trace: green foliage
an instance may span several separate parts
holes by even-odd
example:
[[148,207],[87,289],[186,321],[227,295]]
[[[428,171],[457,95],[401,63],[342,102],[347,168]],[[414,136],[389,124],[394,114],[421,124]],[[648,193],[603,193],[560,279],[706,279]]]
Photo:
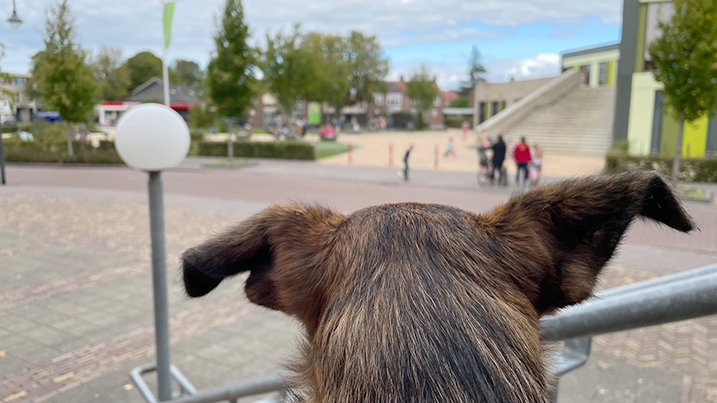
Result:
[[281,31],[277,32],[274,36],[266,35],[266,50],[263,55],[261,66],[269,91],[276,96],[277,101],[286,115],[291,116],[298,100],[309,98],[312,92],[312,88],[320,78],[322,73],[318,68],[318,59],[310,52],[309,47],[302,45],[302,37],[297,24],[291,34],[285,34]]
[[229,124],[228,120],[224,118],[221,118],[217,120],[216,129],[217,133],[228,133],[229,131]]
[[447,127],[454,128],[462,128],[463,122],[466,120],[468,120],[472,127],[472,124],[471,119],[467,117],[457,116],[446,116],[444,119],[444,123]]
[[63,145],[58,145],[50,147],[34,142],[24,142],[17,139],[5,140],[5,159],[9,162],[35,163],[96,164],[123,164],[122,160],[116,152],[113,143],[106,141],[101,143],[99,148],[95,148],[85,143],[74,142],[73,147],[75,151],[73,156],[68,156]]
[[[290,141],[276,142],[260,142],[238,141],[233,143],[234,149],[234,157],[241,158],[261,158],[282,159],[315,160],[314,148],[311,144],[304,142],[294,142]],[[223,142],[200,142],[194,155],[206,156],[223,157],[227,157],[227,143]]]
[[162,77],[163,73],[162,62],[160,58],[148,51],[144,51],[137,54],[127,60],[126,67],[130,77],[130,92],[132,91],[153,77]]
[[368,36],[358,31],[351,31],[347,39],[347,43],[345,59],[348,63],[350,67],[349,82],[354,95],[348,94],[349,98],[348,103],[361,102],[365,101],[369,103],[373,101],[373,92],[385,92],[387,89],[384,80],[389,71],[389,63],[383,52],[379,43],[375,36]]
[[675,0],[675,13],[668,23],[660,23],[663,34],[649,45],[649,52],[656,68],[655,79],[664,85],[665,104],[673,110],[676,118],[683,112],[685,121],[693,121],[706,114],[714,114],[717,110],[717,70],[715,66],[717,51],[717,3],[713,0]]
[[418,112],[423,113],[430,109],[436,99],[439,95],[439,91],[435,81],[435,77],[429,71],[425,65],[421,65],[418,69],[411,74],[410,79],[406,84],[408,97],[412,100],[412,104]]
[[174,65],[170,70],[171,74],[175,77],[178,84],[192,88],[199,89],[202,85],[205,77],[204,73],[200,67],[196,62],[187,60],[177,59]]
[[468,97],[462,97],[460,98],[452,101],[449,105],[449,107],[454,108],[466,108],[470,106]]
[[474,88],[477,83],[479,78],[481,74],[486,73],[487,71],[481,62],[481,56],[480,52],[476,46],[473,46],[471,50],[471,55],[468,62],[469,68],[469,72],[470,88]]
[[207,82],[210,95],[220,114],[224,116],[239,118],[243,116],[251,105],[257,89],[254,70],[257,65],[255,51],[247,42],[250,36],[249,29],[244,20],[244,12],[241,0],[226,0],[224,10],[221,15],[217,34],[214,38],[216,50],[209,64],[207,72]]
[[424,119],[423,114],[424,113],[417,113],[415,126],[415,130],[423,130],[427,128],[428,128],[428,126]]
[[302,41],[302,45],[312,56],[314,64],[319,72],[318,80],[311,87],[307,97],[308,101],[326,102],[338,108],[363,101],[372,102],[373,92],[383,92],[387,90],[384,78],[388,74],[389,64],[375,36],[369,36],[357,31],[352,31],[347,37],[313,32],[306,34]]
[[198,104],[191,107],[189,113],[189,122],[190,126],[198,128],[207,128],[213,125],[215,119],[214,115],[205,108]]
[[21,131],[24,131],[29,132],[31,127],[30,123],[24,122],[17,122],[19,123],[6,124],[2,126],[2,130],[4,134],[12,134],[17,133]]
[[103,46],[94,57],[92,65],[95,78],[100,89],[100,94],[101,100],[108,101],[119,101],[125,99],[129,95],[131,83],[131,77],[127,65],[123,63],[122,50],[118,48]]
[[31,60],[33,80],[37,83],[38,90],[44,101],[49,107],[59,112],[62,119],[71,122],[83,122],[91,118],[98,91],[90,66],[86,63],[87,52],[74,42],[75,36],[74,23],[67,0],[63,0],[49,9],[44,35],[45,50],[37,53]]
[[[609,173],[617,173],[635,169],[646,170],[654,170],[665,175],[671,174],[674,161],[671,157],[658,155],[640,156],[632,156],[619,152],[609,152],[606,157],[606,163],[605,170]],[[707,157],[699,159],[686,159],[682,160],[678,177],[680,181],[689,182],[712,183],[717,183],[717,157]]]
[[627,155],[629,148],[629,142],[626,138],[621,140],[616,140],[614,141],[610,151],[612,153]]

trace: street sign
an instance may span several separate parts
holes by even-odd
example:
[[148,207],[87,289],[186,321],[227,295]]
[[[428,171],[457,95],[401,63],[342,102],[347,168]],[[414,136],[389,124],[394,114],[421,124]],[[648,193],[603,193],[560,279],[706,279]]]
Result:
[[0,114],[7,114],[12,113],[10,106],[9,101],[5,100],[0,100]]

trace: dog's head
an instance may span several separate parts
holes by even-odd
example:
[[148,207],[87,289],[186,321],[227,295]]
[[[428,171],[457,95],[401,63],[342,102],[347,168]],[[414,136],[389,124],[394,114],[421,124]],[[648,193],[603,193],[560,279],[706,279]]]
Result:
[[[441,326],[464,329],[449,336],[457,348],[484,350],[480,354],[503,356],[500,360],[479,358],[471,365],[492,372],[486,365],[510,361],[505,351],[538,348],[537,317],[590,297],[602,268],[610,259],[631,222],[638,217],[665,224],[684,233],[693,229],[693,223],[666,183],[657,174],[642,172],[569,181],[540,188],[514,199],[488,214],[478,215],[444,206],[405,203],[368,208],[346,216],[330,209],[289,204],[273,206],[202,245],[188,250],[183,257],[184,284],[190,297],[201,297],[216,288],[225,278],[249,271],[245,287],[248,298],[254,303],[295,316],[306,326],[312,344],[322,345],[322,354],[330,355],[333,349],[348,348],[354,351],[336,354],[357,357],[361,337],[372,337],[387,357],[392,355],[390,344],[407,344],[397,348],[418,350],[447,334]],[[468,362],[465,353],[450,365],[457,373]],[[515,353],[519,362],[533,361],[536,351]],[[495,389],[501,381],[494,377],[476,388]],[[376,366],[373,356],[367,355],[363,366]],[[521,383],[521,373],[517,373],[505,383]],[[515,386],[500,392],[506,396],[518,393]],[[502,340],[483,344],[475,337]],[[530,334],[523,341],[508,333]],[[431,357],[435,350],[427,348],[420,356]],[[435,361],[448,362],[445,351]],[[405,371],[406,360],[395,371]]]

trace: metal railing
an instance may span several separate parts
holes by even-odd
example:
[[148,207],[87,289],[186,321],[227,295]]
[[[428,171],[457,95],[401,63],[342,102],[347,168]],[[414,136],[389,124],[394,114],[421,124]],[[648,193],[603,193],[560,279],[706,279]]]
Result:
[[[565,309],[555,316],[544,318],[541,322],[543,329],[542,339],[548,342],[566,341],[563,349],[557,359],[554,372],[558,377],[579,367],[587,361],[590,354],[591,336],[664,324],[717,314],[717,264],[678,273],[608,290],[577,306]],[[551,392],[551,401],[557,403],[558,385],[557,382]]]
[[[582,366],[590,356],[591,336],[680,321],[717,314],[717,264],[678,273],[604,291],[582,304],[563,310],[556,315],[540,320],[543,330],[542,339],[547,342],[565,341],[564,346],[556,360],[553,372],[558,377]],[[181,386],[187,396],[179,398],[175,403],[194,403],[235,402],[240,398],[278,392],[277,396],[262,400],[262,403],[279,403],[284,401],[287,384],[287,373],[277,373],[246,379],[225,385],[196,392],[190,384]],[[557,382],[551,392],[551,402],[557,402],[558,387]]]

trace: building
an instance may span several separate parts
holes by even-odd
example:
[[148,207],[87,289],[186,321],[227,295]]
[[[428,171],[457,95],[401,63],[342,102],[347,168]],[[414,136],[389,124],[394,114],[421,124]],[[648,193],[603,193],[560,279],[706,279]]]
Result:
[[[416,111],[408,94],[406,84],[402,76],[399,81],[395,81],[387,82],[387,92],[383,93],[377,92],[373,94],[373,104],[366,106],[368,120],[377,116],[382,116],[389,117],[395,114],[415,114]],[[435,82],[434,86],[438,89],[439,93],[430,109],[424,113],[424,122],[433,128],[442,128],[444,124],[443,113],[443,109],[446,105],[443,95],[443,93]],[[396,127],[403,127],[405,122],[395,122]]]
[[516,102],[539,89],[555,79],[554,77],[518,81],[514,79],[503,83],[495,83],[481,80],[477,83],[473,92],[473,104],[474,111],[473,116],[474,122],[474,126],[477,126]]
[[[673,113],[665,108],[663,102],[662,85],[655,80],[653,72],[654,66],[649,56],[648,45],[661,34],[657,23],[668,20],[675,13],[673,1],[660,0],[624,0],[623,12],[622,35],[619,47],[620,59],[617,69],[617,85],[613,134],[614,140],[627,140],[630,154],[635,155],[661,154],[673,156],[676,149],[678,125]],[[717,121],[706,116],[695,122],[685,124],[684,130],[683,157],[701,157],[707,155],[717,155]]]
[[35,99],[26,94],[25,85],[31,76],[29,74],[17,73],[7,73],[8,77],[0,79],[0,93],[0,97],[10,100],[13,110],[12,116],[2,116],[3,120],[11,118],[19,122],[28,122],[32,120],[34,114],[37,110]]
[[562,73],[572,68],[581,72],[581,84],[589,86],[593,88],[606,85],[615,86],[617,78],[617,66],[620,54],[619,43],[583,49],[568,51],[561,54],[561,63]]
[[[163,103],[164,97],[164,89],[163,80],[158,77],[153,77],[132,91],[130,97],[123,101],[106,101],[99,104],[95,107],[100,126],[114,126],[125,111],[134,106],[143,103]],[[189,110],[192,106],[202,104],[201,97],[203,93],[192,88],[187,87],[170,83],[170,107],[179,113],[184,118],[188,120]]]

